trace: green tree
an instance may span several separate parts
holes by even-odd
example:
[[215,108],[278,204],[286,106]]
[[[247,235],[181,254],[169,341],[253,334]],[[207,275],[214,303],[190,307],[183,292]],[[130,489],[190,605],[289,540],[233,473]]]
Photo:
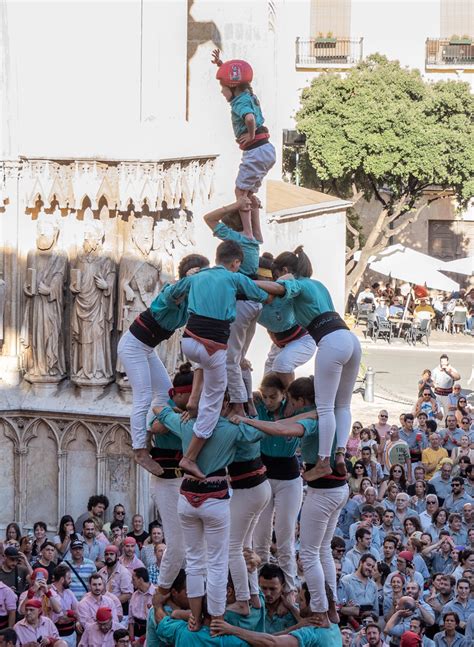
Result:
[[[448,196],[456,200],[460,208],[465,208],[474,193],[474,98],[467,83],[456,81],[426,82],[418,71],[401,67],[399,63],[377,54],[369,57],[342,77],[333,73],[321,74],[302,92],[301,107],[297,115],[297,129],[306,135],[306,143],[299,168],[303,184],[353,200],[355,213],[360,200],[378,200],[381,209],[374,225],[363,240],[356,218],[348,218],[348,245],[346,257],[346,291],[359,284],[371,255],[385,248],[390,237],[398,235],[432,203]],[[362,253],[357,265],[352,257],[358,249]]]

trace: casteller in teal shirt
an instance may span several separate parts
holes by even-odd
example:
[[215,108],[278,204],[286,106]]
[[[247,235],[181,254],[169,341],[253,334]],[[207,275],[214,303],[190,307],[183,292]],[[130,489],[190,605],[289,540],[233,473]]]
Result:
[[222,241],[231,240],[238,243],[242,249],[244,258],[238,271],[246,275],[251,277],[256,275],[258,270],[259,264],[260,242],[255,239],[251,239],[239,232],[232,229],[222,222],[220,222],[213,228],[213,235]]
[[342,636],[337,624],[331,624],[330,628],[308,627],[303,627],[289,633],[289,635],[295,637],[298,641],[298,647],[342,647]]
[[316,280],[308,278],[301,277],[290,280],[278,280],[277,282],[285,288],[285,296],[293,300],[294,312],[297,321],[301,326],[306,327],[318,316],[326,312],[334,312],[334,305],[330,294],[327,288],[320,282]]
[[[226,418],[220,417],[211,437],[206,442],[197,460],[198,466],[204,474],[209,474],[226,467],[234,461],[236,452],[241,442],[257,443],[263,435],[258,430],[244,424],[235,425]],[[187,449],[193,436],[194,419],[183,423],[180,414],[176,413],[169,407],[165,407],[156,418],[173,434],[181,438],[184,454]]]
[[244,647],[250,644],[234,636],[227,636],[211,637],[209,626],[203,625],[199,631],[193,632],[188,629],[188,623],[184,621],[166,617],[159,624],[155,632],[147,631],[146,643],[148,647],[163,647],[167,646],[182,647]]
[[245,123],[245,117],[247,114],[251,114],[255,117],[256,128],[261,127],[264,123],[264,118],[257,97],[248,91],[246,91],[230,100],[232,124],[236,140],[243,134],[248,132],[247,126]]
[[210,268],[202,269],[197,273],[182,280],[179,287],[173,290],[173,296],[177,298],[188,294],[188,311],[193,314],[223,321],[234,321],[236,314],[236,294],[243,294],[248,299],[263,303],[268,299],[268,294],[257,286],[250,278],[239,272],[232,272],[220,264]]

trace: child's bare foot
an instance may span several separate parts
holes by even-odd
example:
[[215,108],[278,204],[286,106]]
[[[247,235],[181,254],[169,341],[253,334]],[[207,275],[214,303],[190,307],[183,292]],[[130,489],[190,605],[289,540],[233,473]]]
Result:
[[196,418],[198,413],[198,402],[191,401],[191,397],[186,406],[186,410],[188,413],[190,418]]
[[334,602],[333,603],[329,603],[329,608],[327,613],[329,621],[334,624],[339,624],[340,620],[340,617],[338,613],[335,605]]
[[199,479],[205,479],[205,475],[199,468],[196,462],[184,456],[179,463],[179,467],[184,471],[189,474]]
[[347,469],[345,461],[345,449],[341,448],[336,450],[335,457],[335,471],[338,475],[343,476],[347,476]]
[[244,405],[244,403],[231,403],[226,413],[226,417],[228,418],[232,416],[233,415],[237,415],[243,417],[247,416],[246,415]]
[[259,414],[258,413],[254,404],[253,400],[249,400],[247,404],[248,416],[251,417],[255,417]]
[[329,457],[320,458],[315,466],[311,469],[303,472],[303,479],[308,482],[316,480],[322,478],[331,474],[331,469]]
[[253,608],[260,609],[261,607],[261,602],[258,594],[251,594],[251,605]]
[[249,605],[248,601],[235,601],[237,602],[227,605],[226,610],[229,611],[233,611],[238,614],[246,616],[250,613]]
[[134,458],[136,463],[152,474],[156,476],[161,476],[164,472],[163,468],[156,462],[152,459],[146,448],[134,450]]

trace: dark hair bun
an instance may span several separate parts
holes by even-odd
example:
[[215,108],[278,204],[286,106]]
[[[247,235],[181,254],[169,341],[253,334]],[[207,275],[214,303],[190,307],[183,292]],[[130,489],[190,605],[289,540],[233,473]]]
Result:
[[296,249],[295,249],[293,253],[296,255],[301,254],[299,253],[303,252],[303,245],[298,246]]
[[188,374],[192,372],[192,366],[190,362],[186,362],[186,363],[181,364],[178,369],[179,374],[184,375],[184,374]]
[[273,260],[274,258],[273,254],[269,252],[263,252],[261,258],[270,259],[268,260]]

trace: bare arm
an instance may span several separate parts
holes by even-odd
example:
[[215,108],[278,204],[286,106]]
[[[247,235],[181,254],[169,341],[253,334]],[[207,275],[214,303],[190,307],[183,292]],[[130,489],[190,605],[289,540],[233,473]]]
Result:
[[245,123],[249,137],[252,141],[255,137],[256,125],[255,117],[252,113],[248,113],[245,117]]
[[286,291],[284,286],[275,282],[271,281],[258,280],[254,282],[256,285],[265,291],[275,296],[284,296]]
[[220,221],[227,215],[236,211],[243,210],[248,210],[250,207],[250,201],[247,197],[243,197],[233,203],[221,207],[204,215],[204,220],[209,227],[213,231]]
[[250,631],[229,624],[222,620],[213,620],[211,624],[211,636],[233,635],[247,642],[253,647],[298,647],[298,642],[297,638],[288,635],[284,636],[278,636]]
[[290,423],[287,421],[290,419],[285,419],[273,422],[266,421],[250,418],[245,418],[238,416],[233,416],[230,420],[236,424],[243,422],[248,425],[253,427],[267,434],[275,436],[281,436],[300,437],[304,435],[304,427],[296,422]]
[[453,380],[457,380],[461,379],[461,375],[452,367],[451,366],[447,366],[446,368],[445,366],[445,370],[448,374]]

